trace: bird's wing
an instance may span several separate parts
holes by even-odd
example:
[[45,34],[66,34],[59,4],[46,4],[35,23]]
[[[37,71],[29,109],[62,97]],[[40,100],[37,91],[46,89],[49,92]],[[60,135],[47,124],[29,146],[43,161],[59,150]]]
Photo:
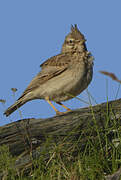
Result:
[[61,54],[54,56],[50,58],[39,66],[43,69],[42,70],[46,68],[47,67],[54,67],[52,68],[57,67],[55,68],[59,67],[63,67],[64,66],[65,67],[66,65],[66,68],[71,61],[71,55],[69,54]]
[[25,90],[22,95],[19,99],[28,93],[37,88],[42,84],[49,80],[50,79],[62,73],[69,67],[71,60],[71,56],[70,56],[66,54],[60,54],[56,56],[50,58],[42,64],[40,66],[42,69],[37,75],[30,83],[29,85]]

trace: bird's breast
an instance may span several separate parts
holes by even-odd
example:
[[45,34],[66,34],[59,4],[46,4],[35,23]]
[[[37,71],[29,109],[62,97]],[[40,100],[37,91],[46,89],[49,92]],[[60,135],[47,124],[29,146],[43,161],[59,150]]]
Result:
[[[41,85],[41,91],[39,96],[43,99],[48,96],[50,100],[57,102],[65,101],[80,94],[84,89],[86,89],[90,82],[92,78],[92,71],[89,71],[87,67],[85,65],[84,61],[79,61],[71,64],[65,71],[49,80],[45,83]],[[39,94],[39,91],[38,92]]]

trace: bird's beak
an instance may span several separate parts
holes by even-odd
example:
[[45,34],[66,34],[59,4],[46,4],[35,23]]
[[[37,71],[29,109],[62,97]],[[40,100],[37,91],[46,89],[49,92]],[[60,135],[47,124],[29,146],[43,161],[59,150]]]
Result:
[[88,40],[85,39],[84,38],[81,42],[82,45],[84,43]]

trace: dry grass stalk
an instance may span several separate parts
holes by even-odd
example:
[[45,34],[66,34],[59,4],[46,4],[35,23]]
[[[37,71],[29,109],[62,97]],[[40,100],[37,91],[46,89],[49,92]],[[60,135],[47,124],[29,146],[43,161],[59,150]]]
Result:
[[115,74],[110,72],[104,71],[98,71],[101,73],[112,78],[114,80],[120,83],[121,83],[121,80],[118,79]]

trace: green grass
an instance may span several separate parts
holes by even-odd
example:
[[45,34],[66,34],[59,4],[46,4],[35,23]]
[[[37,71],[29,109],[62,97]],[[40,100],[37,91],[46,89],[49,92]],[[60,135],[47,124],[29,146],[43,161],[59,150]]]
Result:
[[[32,165],[27,176],[24,175],[24,170],[18,173],[17,169],[14,168],[15,158],[16,157],[12,157],[7,146],[0,146],[0,173],[4,173],[5,179],[12,180],[16,179],[21,180],[27,179],[54,180],[87,180],[85,179],[92,180],[102,180],[107,174],[111,174],[118,170],[121,165],[121,128],[116,129],[115,124],[115,120],[112,129],[108,129],[108,123],[110,120],[108,116],[106,116],[105,132],[97,127],[95,120],[95,116],[93,113],[94,122],[94,126],[91,131],[96,133],[97,135],[95,139],[92,137],[91,133],[88,136],[86,144],[82,152],[80,146],[80,145],[83,134],[83,132],[77,140],[74,141],[70,139],[71,133],[65,138],[57,144],[56,143],[52,143],[51,138],[47,138],[42,152],[39,158],[32,160]],[[110,133],[114,132],[113,133],[113,141],[109,140]],[[45,161],[46,154],[49,154],[48,159],[47,157]]]

